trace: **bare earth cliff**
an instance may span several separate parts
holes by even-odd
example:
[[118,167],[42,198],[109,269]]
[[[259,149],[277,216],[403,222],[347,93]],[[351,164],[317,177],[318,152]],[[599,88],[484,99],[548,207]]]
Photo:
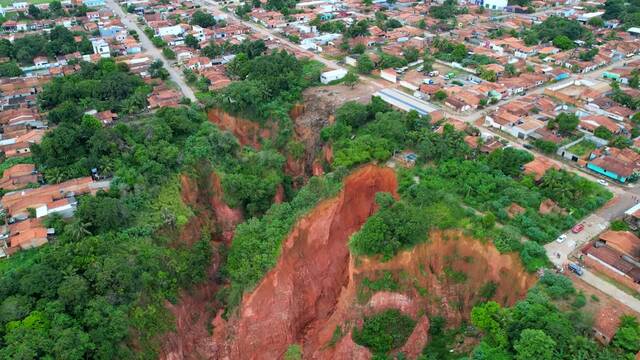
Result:
[[214,325],[214,337],[218,348],[214,357],[236,359],[279,359],[290,345],[298,342],[309,343],[308,348],[319,346],[317,334],[326,327],[326,323],[334,313],[342,291],[349,285],[349,253],[347,242],[350,236],[359,229],[375,210],[375,194],[380,191],[395,192],[397,185],[393,170],[368,166],[353,174],[346,179],[343,191],[335,198],[323,202],[302,219],[298,223],[285,241],[282,254],[275,268],[271,270],[254,291],[243,299],[238,317],[230,320],[229,324],[223,324],[219,317]]
[[[490,243],[482,243],[457,231],[437,231],[425,235],[429,240],[384,262],[369,258],[354,259],[349,252],[348,241],[376,210],[375,195],[379,192],[389,192],[396,196],[397,180],[393,170],[370,165],[363,167],[346,178],[343,189],[338,196],[324,201],[298,222],[283,243],[282,253],[276,265],[252,291],[245,295],[240,306],[227,321],[222,318],[222,309],[209,325],[196,314],[214,303],[212,287],[198,296],[186,296],[172,309],[178,318],[178,333],[170,345],[178,347],[162,357],[169,359],[280,359],[292,343],[302,345],[304,359],[371,359],[369,350],[354,343],[351,338],[351,330],[362,323],[363,317],[390,308],[398,309],[416,320],[418,324],[401,350],[410,358],[417,358],[428,341],[429,317],[435,315],[443,316],[451,326],[469,319],[470,310],[479,299],[480,288],[491,281],[497,285],[493,299],[504,304],[512,304],[524,295],[535,279],[524,271],[516,255],[501,255]],[[363,278],[376,279],[384,270],[404,279],[399,292],[376,292],[363,299],[360,294]],[[235,226],[239,219],[229,222],[217,216],[233,216],[224,205],[210,199],[216,222],[224,227]],[[464,281],[453,281],[443,274],[454,270],[467,275]],[[332,337],[338,326],[344,335],[337,340]],[[202,328],[213,327],[213,336]],[[228,240],[228,232],[222,230],[223,240]],[[206,295],[213,297],[207,301]]]

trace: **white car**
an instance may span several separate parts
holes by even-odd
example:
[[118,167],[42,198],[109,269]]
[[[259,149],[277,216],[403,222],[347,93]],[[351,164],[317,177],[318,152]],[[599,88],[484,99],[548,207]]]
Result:
[[600,179],[596,181],[598,182],[598,183],[603,186],[608,186],[608,182],[602,179]]
[[559,236],[556,240],[556,242],[560,243],[564,242],[567,238],[567,235],[565,234],[563,234]]

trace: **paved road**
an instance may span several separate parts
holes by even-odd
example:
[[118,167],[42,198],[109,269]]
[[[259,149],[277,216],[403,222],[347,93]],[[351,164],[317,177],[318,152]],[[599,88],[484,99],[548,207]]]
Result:
[[184,96],[195,102],[197,101],[194,93],[177,70],[171,66],[169,61],[162,54],[161,50],[155,47],[147,36],[138,24],[134,15],[125,13],[120,6],[113,0],[106,0],[106,4],[121,20],[126,27],[130,29],[134,29],[138,32],[140,41],[146,53],[155,59],[158,59],[162,61],[170,76],[170,79],[179,86],[180,90]]
[[595,275],[591,272],[585,268],[583,276],[578,277],[582,280],[598,289],[612,297],[622,303],[626,305],[630,308],[640,314],[640,300],[626,293],[618,288],[614,285],[606,281]]

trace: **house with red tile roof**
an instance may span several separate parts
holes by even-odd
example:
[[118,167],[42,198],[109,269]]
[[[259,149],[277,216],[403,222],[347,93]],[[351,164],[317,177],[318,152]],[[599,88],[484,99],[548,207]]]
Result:
[[549,169],[554,169],[559,170],[560,166],[554,161],[546,157],[540,156],[536,156],[532,161],[524,165],[524,174],[530,174],[534,176],[534,180],[539,181]]
[[35,168],[35,164],[17,164],[5,170],[0,181],[0,190],[14,190],[23,188],[30,184],[37,184],[39,180],[39,176]]

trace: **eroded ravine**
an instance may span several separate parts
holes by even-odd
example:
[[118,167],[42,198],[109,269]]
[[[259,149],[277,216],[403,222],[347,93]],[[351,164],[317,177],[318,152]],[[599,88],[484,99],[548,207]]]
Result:
[[250,294],[244,297],[237,316],[225,324],[218,318],[214,328],[214,339],[229,339],[225,344],[217,344],[216,358],[245,359],[279,359],[291,344],[303,342],[305,353],[311,353],[321,344],[316,340],[319,332],[326,327],[326,323],[332,316],[343,291],[348,288],[350,256],[347,243],[350,236],[358,230],[376,209],[375,196],[378,192],[396,192],[397,181],[393,170],[367,165],[346,178],[343,189],[337,197],[324,201],[298,222],[283,244],[282,254],[277,264]]
[[[483,300],[479,294],[482,287],[490,281],[497,286],[491,298],[504,305],[510,305],[522,298],[536,279],[524,270],[516,254],[500,254],[491,243],[483,243],[456,230],[434,231],[427,235],[428,240],[384,262],[374,258],[353,258],[349,252],[348,241],[376,210],[375,195],[379,192],[389,192],[396,196],[397,184],[396,173],[390,169],[369,165],[361,168],[346,178],[341,192],[335,197],[322,202],[297,222],[283,243],[282,252],[276,265],[254,289],[245,295],[238,309],[232,312],[228,321],[223,319],[221,308],[213,322],[205,325],[213,329],[213,336],[202,331],[203,325],[189,327],[188,319],[207,305],[206,295],[214,298],[213,292],[194,293],[198,298],[186,297],[172,310],[177,317],[179,327],[178,338],[185,336],[185,340],[175,342],[180,351],[171,351],[163,358],[256,359],[280,359],[292,343],[302,345],[304,359],[370,359],[371,353],[351,340],[351,330],[362,323],[363,317],[390,308],[398,309],[416,320],[418,325],[401,350],[410,358],[417,358],[428,340],[429,318],[436,315],[444,317],[450,326],[456,326],[467,320],[474,304]],[[402,287],[396,292],[376,292],[363,302],[358,294],[363,278],[375,279],[383,271],[392,272],[396,278],[404,278]],[[217,196],[207,198],[214,211],[209,215],[226,217],[229,209],[218,202]],[[446,270],[465,274],[465,281],[453,281],[445,276]],[[337,326],[343,330],[343,337],[329,346]],[[238,222],[215,219],[217,223],[228,230]],[[183,188],[194,188],[192,183],[183,183]],[[219,193],[215,177],[210,180]]]

